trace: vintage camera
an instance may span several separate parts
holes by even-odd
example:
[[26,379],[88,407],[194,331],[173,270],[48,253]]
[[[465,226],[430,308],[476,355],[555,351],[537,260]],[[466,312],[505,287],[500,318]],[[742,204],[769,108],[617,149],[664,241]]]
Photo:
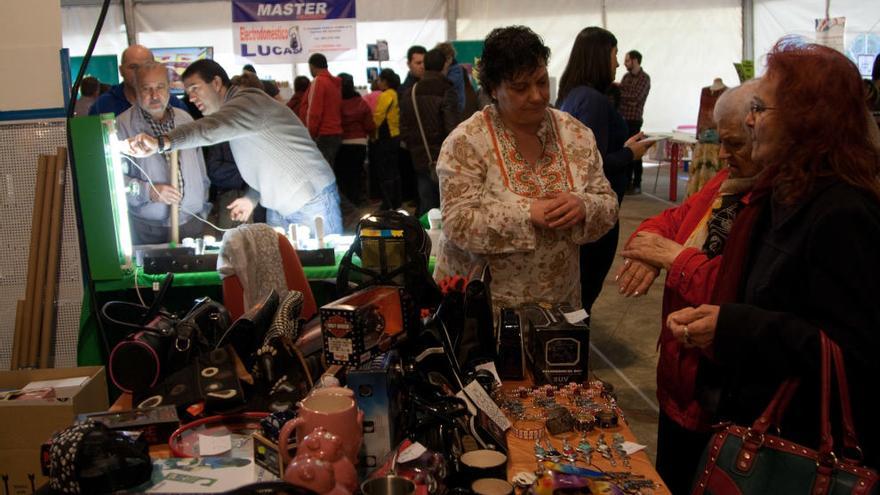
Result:
[[125,302],[113,301],[106,303],[102,309],[102,318],[118,327],[133,330],[130,334],[116,345],[111,352],[108,364],[110,377],[114,384],[123,391],[131,393],[145,391],[157,385],[163,377],[186,366],[200,353],[213,347],[216,340],[229,327],[229,314],[223,306],[207,297],[198,299],[192,309],[181,319],[158,309],[170,283],[168,277],[160,290],[153,304],[149,307]]
[[525,338],[526,342],[525,347],[532,370],[535,381],[539,383],[561,384],[573,381],[582,382],[588,377],[589,339],[589,326],[582,320],[576,320],[574,308],[567,304],[524,304],[519,309],[520,315],[526,326]]

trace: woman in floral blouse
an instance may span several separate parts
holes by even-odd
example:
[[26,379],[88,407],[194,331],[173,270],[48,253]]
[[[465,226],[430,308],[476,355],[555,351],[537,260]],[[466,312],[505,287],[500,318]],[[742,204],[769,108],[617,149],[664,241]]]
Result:
[[486,39],[478,69],[480,82],[494,102],[457,127],[444,142],[437,167],[440,181],[443,225],[435,278],[467,274],[476,263],[488,262],[492,276],[492,297],[495,308],[516,306],[526,302],[567,303],[578,309],[581,305],[580,295],[578,246],[599,238],[616,223],[618,210],[617,199],[602,171],[602,163],[592,132],[577,120],[565,113],[549,108],[549,79],[547,67],[550,51],[538,36],[527,27],[514,26],[492,30]]

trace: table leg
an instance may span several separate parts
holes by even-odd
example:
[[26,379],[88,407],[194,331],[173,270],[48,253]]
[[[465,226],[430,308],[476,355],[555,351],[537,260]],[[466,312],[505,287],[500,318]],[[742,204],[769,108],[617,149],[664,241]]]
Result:
[[679,143],[673,142],[671,144],[670,155],[670,173],[669,196],[669,200],[673,202],[677,201],[677,176],[681,161],[681,148]]

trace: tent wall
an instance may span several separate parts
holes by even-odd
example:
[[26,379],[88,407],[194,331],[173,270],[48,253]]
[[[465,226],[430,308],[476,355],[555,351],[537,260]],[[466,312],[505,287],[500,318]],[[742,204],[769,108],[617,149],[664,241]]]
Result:
[[[87,49],[101,9],[96,6],[76,6],[62,8],[62,29],[63,47],[70,49],[70,56],[83,56]],[[106,15],[104,26],[99,37],[93,55],[120,55],[127,45],[126,32],[122,4],[111,4]]]
[[[562,73],[576,33],[586,26],[603,24],[602,7],[604,3],[606,27],[617,36],[620,48],[618,78],[622,77],[624,53],[637,48],[644,56],[644,68],[652,76],[652,90],[646,105],[644,129],[661,131],[696,122],[700,89],[719,76],[730,86],[738,83],[732,64],[742,58],[742,0],[551,0],[539,5],[532,0],[447,0],[457,3],[457,40],[482,39],[493,27],[525,23],[542,36],[552,51],[549,72],[557,79]],[[365,45],[381,38],[389,42],[391,61],[381,64],[406,75],[405,52],[412,43],[429,47],[446,38],[446,0],[358,0],[358,48],[353,61],[331,61],[331,72],[350,72],[358,85],[366,84],[366,68]],[[138,42],[154,47],[213,45],[216,59],[231,73],[238,73],[246,60],[235,58],[232,49],[230,0],[159,3],[134,2],[134,16]],[[824,16],[825,2],[814,0],[751,0],[754,4],[755,55],[760,74],[762,57],[778,38],[787,34],[813,35],[813,19]],[[847,37],[866,31],[880,32],[880,2],[859,0],[832,0],[830,15],[847,17]],[[64,7],[64,46],[71,48],[71,55],[83,54],[98,12],[98,7]],[[112,5],[96,54],[120,53],[126,44],[121,5]],[[260,75],[290,82],[295,74],[308,74],[306,65],[292,67],[285,65],[257,65]]]
[[[618,38],[619,56],[618,81],[624,74],[623,60],[626,51],[637,48],[644,56],[643,64],[652,81],[652,89],[646,104],[644,129],[659,131],[672,129],[679,125],[695,123],[699,104],[700,87],[710,84],[714,77],[722,77],[731,85],[736,84],[736,74],[731,63],[741,59],[741,17],[739,0],[680,0],[673,2],[658,0],[617,0],[606,3],[607,28]],[[537,11],[534,2],[526,0],[488,0],[481,2],[459,2],[458,39],[481,39],[494,27],[513,24],[526,24],[542,36],[552,51],[549,72],[558,80],[566,65],[575,36],[583,27],[603,25],[600,0],[559,0]]]
[[618,38],[620,54],[619,81],[625,72],[623,64],[624,54],[631,49],[637,49],[643,56],[643,68],[651,77],[652,88],[645,106],[643,131],[667,131],[682,125],[696,125],[701,87],[710,85],[717,76],[730,86],[738,85],[738,79],[732,63],[742,59],[741,12],[739,0],[678,0],[674,2],[659,0],[616,0],[607,4],[607,26]]
[[[755,0],[755,41],[756,67],[759,73],[763,72],[764,56],[781,37],[788,35],[800,35],[812,40],[815,36],[814,19],[825,17],[825,2],[813,0]],[[831,17],[846,17],[845,43],[847,48],[852,40],[859,34],[871,32],[880,39],[880,1],[860,0],[832,0],[829,12]]]

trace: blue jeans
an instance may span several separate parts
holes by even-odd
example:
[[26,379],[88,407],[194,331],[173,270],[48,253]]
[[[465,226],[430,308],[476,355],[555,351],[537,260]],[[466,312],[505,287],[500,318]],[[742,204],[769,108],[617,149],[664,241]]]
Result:
[[267,209],[266,223],[272,226],[280,226],[286,230],[290,224],[298,224],[308,226],[314,233],[314,218],[318,216],[323,217],[325,234],[341,234],[343,230],[342,219],[339,206],[340,198],[335,182],[328,186],[299,210],[285,217],[275,210]]

